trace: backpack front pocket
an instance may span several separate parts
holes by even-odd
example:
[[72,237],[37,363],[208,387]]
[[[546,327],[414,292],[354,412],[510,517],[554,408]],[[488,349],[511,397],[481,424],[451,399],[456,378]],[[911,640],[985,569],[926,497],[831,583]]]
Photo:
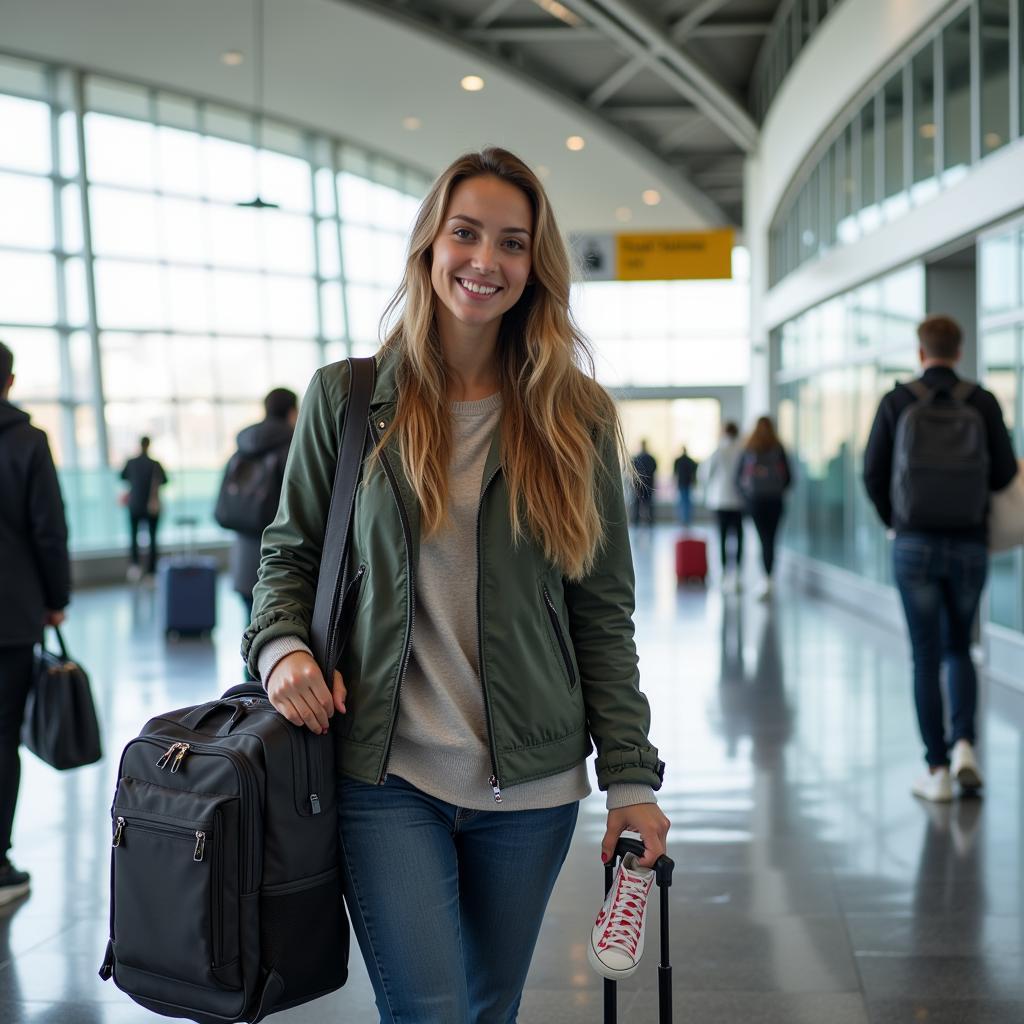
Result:
[[[239,918],[239,875],[235,799],[169,790],[133,779],[122,779],[114,807],[111,923],[115,957],[119,963],[162,977],[206,988],[236,989],[241,986],[238,944]],[[159,814],[139,805],[160,806]]]

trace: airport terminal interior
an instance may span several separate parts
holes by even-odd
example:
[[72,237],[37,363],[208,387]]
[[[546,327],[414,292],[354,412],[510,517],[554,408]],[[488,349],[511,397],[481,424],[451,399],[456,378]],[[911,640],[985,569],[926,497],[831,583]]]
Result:
[[[120,751],[153,714],[210,700],[244,678],[239,646],[248,615],[227,571],[232,538],[212,513],[238,431],[263,417],[262,397],[275,387],[303,394],[318,366],[378,351],[382,314],[401,279],[411,224],[434,179],[458,154],[497,144],[521,156],[542,180],[577,267],[570,306],[593,351],[595,377],[615,398],[629,451],[654,455],[653,524],[631,525],[640,679],[666,775],[658,795],[676,868],[669,899],[674,1020],[712,1024],[1019,1024],[1024,1018],[1024,546],[993,554],[970,645],[980,682],[976,751],[985,786],[936,803],[910,793],[926,765],[914,707],[914,666],[893,566],[893,541],[863,487],[864,453],[880,399],[919,372],[917,324],[932,313],[953,317],[964,330],[959,371],[996,395],[1017,456],[1024,454],[1024,0],[70,0],[0,0],[0,339],[15,355],[11,400],[47,433],[65,503],[74,588],[62,634],[91,679],[105,755],[97,764],[59,773],[26,751],[10,861],[33,876],[29,895],[0,906],[0,1023],[141,1024],[158,1018],[97,975],[108,938],[111,808]],[[607,811],[590,765],[591,789],[546,914],[517,1019],[525,1024],[581,1024],[602,1019],[603,983],[588,962],[587,943],[602,897],[600,851]],[[707,465],[729,420],[746,436],[761,415],[772,416],[792,470],[770,589],[749,519],[739,573],[722,568],[714,511],[698,471],[691,522],[682,523],[673,464],[683,450]],[[169,630],[161,579],[131,566],[123,468],[146,435],[168,478],[160,493],[160,557],[215,560],[216,625],[194,637]],[[271,1017],[282,1022],[377,1021],[371,983],[354,942],[345,988]],[[653,899],[640,970],[619,984],[620,1020],[658,1020],[658,911]],[[704,581],[677,579],[676,542],[683,534],[707,546]]]

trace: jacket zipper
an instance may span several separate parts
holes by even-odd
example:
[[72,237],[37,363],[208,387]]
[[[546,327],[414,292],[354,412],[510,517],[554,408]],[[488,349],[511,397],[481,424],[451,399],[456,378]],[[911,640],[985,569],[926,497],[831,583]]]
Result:
[[[378,784],[382,785],[387,781],[392,743],[397,720],[402,688],[412,648],[415,622],[415,582],[412,558],[412,538],[410,525],[393,470],[382,449],[380,456],[381,462],[393,493],[401,520],[406,547],[406,558],[408,574],[407,595],[409,609],[406,640],[400,667],[397,687],[393,702],[382,770]],[[375,423],[371,419],[370,430],[375,446],[380,444],[380,440]]]
[[482,487],[477,517],[477,574],[478,656],[479,672],[484,701],[492,774],[487,781],[492,790],[494,802],[500,804],[502,800],[497,754],[494,739],[492,711],[486,681],[486,673],[483,652],[483,618],[481,581],[482,571],[482,554],[481,533],[482,511],[484,498],[500,467],[498,465],[491,473]]
[[313,815],[321,814],[321,807],[319,795],[320,782],[319,761],[319,751],[315,750],[316,739],[309,730],[303,730],[305,734],[305,740],[304,749],[306,758],[307,780],[310,808]]
[[547,610],[565,666],[569,679],[571,689],[575,689],[576,679],[567,645],[564,638],[556,610],[546,585],[542,586],[543,595]]

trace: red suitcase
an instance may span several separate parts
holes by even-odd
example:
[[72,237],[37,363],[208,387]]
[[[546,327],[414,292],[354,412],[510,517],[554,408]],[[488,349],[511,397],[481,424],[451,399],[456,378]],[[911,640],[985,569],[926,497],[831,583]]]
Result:
[[680,584],[692,581],[705,582],[708,570],[707,551],[706,543],[703,539],[694,537],[681,537],[676,543],[675,551],[676,571],[677,580]]

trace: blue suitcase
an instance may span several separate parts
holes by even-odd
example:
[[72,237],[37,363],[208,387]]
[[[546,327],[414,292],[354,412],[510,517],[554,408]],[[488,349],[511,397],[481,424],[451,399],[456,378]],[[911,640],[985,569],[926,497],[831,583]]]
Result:
[[165,558],[158,565],[158,589],[162,622],[165,634],[198,635],[211,633],[216,625],[216,594],[217,564],[215,558],[192,556]]

